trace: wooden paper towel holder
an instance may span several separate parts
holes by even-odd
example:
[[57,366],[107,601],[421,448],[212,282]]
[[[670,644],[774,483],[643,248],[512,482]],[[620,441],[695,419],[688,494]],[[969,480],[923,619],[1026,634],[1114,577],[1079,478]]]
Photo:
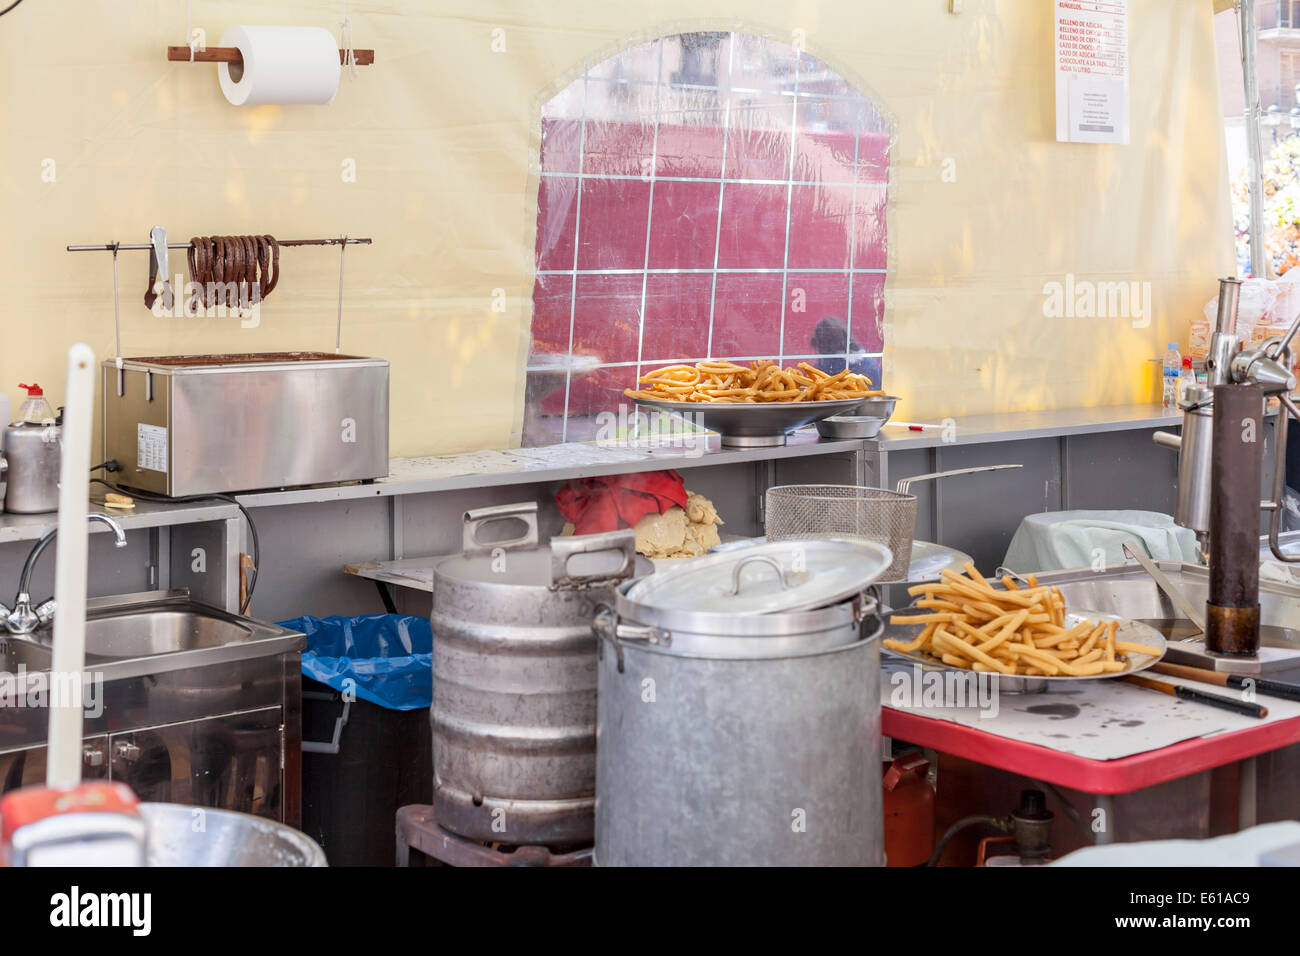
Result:
[[[195,49],[192,54],[189,45],[167,46],[167,61],[204,63],[221,62],[242,64],[242,53],[237,47],[212,47],[201,50]],[[374,64],[375,53],[374,49],[352,49],[354,65],[365,66]],[[348,50],[339,50],[341,65],[347,65]]]

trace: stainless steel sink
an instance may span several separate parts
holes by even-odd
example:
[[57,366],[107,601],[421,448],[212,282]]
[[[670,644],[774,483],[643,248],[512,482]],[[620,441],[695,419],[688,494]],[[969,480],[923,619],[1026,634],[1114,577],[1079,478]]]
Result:
[[158,655],[248,641],[253,638],[253,630],[241,623],[193,610],[171,610],[159,609],[88,618],[86,630],[86,650],[88,655],[111,658],[126,658]]
[[20,667],[28,671],[49,670],[52,652],[47,648],[35,645],[29,641],[14,637],[0,637],[0,672],[9,673],[17,673]]
[[[94,599],[87,603],[86,640],[86,666],[105,681],[301,650],[306,640],[296,632],[236,615],[191,600],[185,590],[165,592],[151,592]],[[29,636],[1,638],[0,669],[13,673],[21,663],[29,671],[50,668],[52,627],[47,625]]]
[[[83,778],[123,781],[144,801],[235,810],[297,825],[301,819],[301,653],[306,639],[301,633],[236,615],[192,600],[186,591],[158,591],[88,601],[82,706]],[[21,637],[0,632],[0,686],[7,696],[0,700],[0,792],[40,782],[45,776],[50,702],[67,690],[70,675],[52,673],[51,627]]]
[[[1069,605],[1120,614],[1132,618],[1165,618],[1181,616],[1151,578],[1136,564],[1107,566],[1102,572],[1086,569],[1040,573],[1037,580],[1060,587]],[[1300,629],[1300,587],[1261,580],[1260,587],[1261,623]],[[1185,563],[1161,560],[1155,563],[1189,599],[1194,605],[1204,604],[1208,594],[1208,572],[1205,568]]]
[[[1173,619],[1183,617],[1147,574],[1136,564],[1111,565],[1100,571],[1081,569],[1041,573],[1036,576],[1040,584],[1049,584],[1060,588],[1069,608],[1113,613],[1133,619]],[[1275,625],[1300,631],[1300,586],[1260,581],[1261,625]],[[1208,597],[1208,569],[1192,564],[1163,560],[1155,563],[1195,606],[1203,606]],[[1300,681],[1300,656],[1289,662],[1277,662],[1268,669],[1267,677],[1294,682]],[[1295,649],[1300,652],[1300,642]]]

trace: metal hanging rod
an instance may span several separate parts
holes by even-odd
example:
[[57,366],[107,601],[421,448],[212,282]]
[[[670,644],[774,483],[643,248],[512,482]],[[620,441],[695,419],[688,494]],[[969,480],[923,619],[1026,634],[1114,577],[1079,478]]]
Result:
[[[65,251],[74,252],[99,251],[140,251],[151,250],[155,247],[150,243],[108,243],[99,244],[67,245]],[[346,244],[372,244],[372,238],[326,238],[322,239],[277,240],[278,246],[322,246]],[[189,242],[167,244],[167,249],[189,249],[193,244]]]
[[[201,50],[193,50],[187,45],[167,46],[167,60],[174,62],[208,63],[213,62],[242,63],[242,53],[238,47],[211,47]],[[371,49],[353,49],[353,64],[360,66],[373,65],[375,60],[375,51]],[[341,65],[348,66],[348,50],[339,50]]]

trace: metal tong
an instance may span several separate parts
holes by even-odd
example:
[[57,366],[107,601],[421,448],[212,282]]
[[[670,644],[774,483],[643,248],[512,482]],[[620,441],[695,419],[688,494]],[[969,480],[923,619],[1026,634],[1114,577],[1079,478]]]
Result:
[[1135,542],[1126,542],[1121,545],[1125,555],[1135,560],[1169,598],[1176,608],[1203,634],[1207,628],[1204,615],[1169,579],[1141,549]]

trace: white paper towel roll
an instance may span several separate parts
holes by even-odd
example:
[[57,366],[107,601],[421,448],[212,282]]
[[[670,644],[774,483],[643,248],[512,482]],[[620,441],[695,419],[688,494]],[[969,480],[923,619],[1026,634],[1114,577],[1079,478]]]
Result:
[[340,74],[340,60],[337,41],[326,29],[315,27],[252,26],[232,26],[222,34],[219,45],[238,47],[243,57],[242,69],[238,64],[219,63],[218,68],[220,85],[225,96],[232,105],[297,104],[329,105],[337,93]]

